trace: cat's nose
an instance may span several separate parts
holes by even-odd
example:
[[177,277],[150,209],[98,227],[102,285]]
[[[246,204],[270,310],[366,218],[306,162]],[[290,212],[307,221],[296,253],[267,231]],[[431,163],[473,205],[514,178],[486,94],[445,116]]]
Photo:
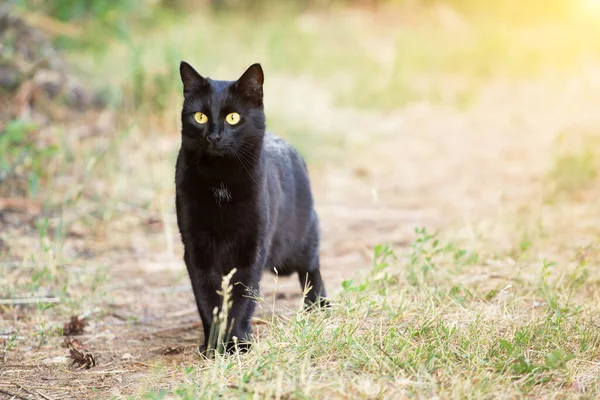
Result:
[[206,137],[206,141],[207,139],[208,143],[213,144],[213,145],[217,143],[221,140],[221,136],[219,135],[209,135]]

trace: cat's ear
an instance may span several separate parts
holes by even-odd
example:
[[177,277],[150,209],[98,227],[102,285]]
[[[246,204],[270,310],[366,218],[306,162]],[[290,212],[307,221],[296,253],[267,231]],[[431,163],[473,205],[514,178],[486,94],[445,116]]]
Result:
[[196,92],[209,85],[208,84],[207,80],[198,73],[191,65],[184,61],[180,61],[180,74],[183,85],[183,92],[185,97],[191,93]]
[[235,84],[234,88],[237,93],[242,96],[258,103],[262,103],[263,95],[263,90],[264,76],[262,68],[259,63],[255,63],[248,68]]

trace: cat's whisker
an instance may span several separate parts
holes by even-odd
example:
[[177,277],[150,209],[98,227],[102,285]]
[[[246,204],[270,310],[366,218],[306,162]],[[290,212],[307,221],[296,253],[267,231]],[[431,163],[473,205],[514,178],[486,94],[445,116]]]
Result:
[[234,152],[232,153],[239,164],[246,172],[254,184],[258,183],[256,179],[249,169],[249,165],[246,165],[248,161],[244,159],[241,153]]

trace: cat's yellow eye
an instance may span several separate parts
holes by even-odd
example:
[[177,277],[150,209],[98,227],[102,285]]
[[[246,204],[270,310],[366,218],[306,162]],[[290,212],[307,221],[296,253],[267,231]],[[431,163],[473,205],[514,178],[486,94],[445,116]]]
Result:
[[208,117],[204,114],[200,112],[196,112],[194,115],[194,118],[196,122],[200,124],[204,124],[207,123],[208,119]]
[[228,114],[225,119],[228,124],[232,125],[236,125],[240,120],[240,114],[236,112],[234,112]]

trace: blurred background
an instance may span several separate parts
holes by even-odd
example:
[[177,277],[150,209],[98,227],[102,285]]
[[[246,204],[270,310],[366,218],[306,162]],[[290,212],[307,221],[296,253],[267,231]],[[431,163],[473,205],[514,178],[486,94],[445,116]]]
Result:
[[[177,253],[173,213],[173,167],[179,143],[179,116],[182,90],[177,67],[181,59],[190,62],[200,73],[218,79],[235,79],[252,63],[261,62],[266,72],[266,109],[269,128],[297,146],[311,165],[317,200],[326,223],[325,256],[359,252],[381,241],[404,243],[414,224],[431,224],[480,217],[478,213],[512,206],[511,199],[522,199],[539,189],[555,194],[586,186],[597,178],[598,101],[600,49],[600,0],[493,1],[431,0],[166,1],[5,0],[0,8],[0,186],[3,257],[10,259],[28,254],[19,240],[48,230],[58,243],[55,256],[101,253],[102,248]],[[62,244],[70,232],[87,240],[69,251]],[[361,259],[357,254],[346,261],[353,269]],[[554,177],[542,183],[537,177]]]
[[[556,207],[550,222],[565,239],[555,247],[598,239],[600,140],[600,0],[300,0],[296,1],[186,0],[3,0],[0,6],[0,266],[0,297],[7,299],[59,299],[52,312],[91,312],[101,303],[107,309],[123,307],[140,319],[161,315],[178,302],[154,304],[158,296],[184,296],[191,306],[187,318],[196,318],[184,268],[174,214],[174,164],[179,145],[181,90],[178,68],[181,59],[191,63],[201,74],[218,79],[236,79],[251,63],[260,62],[265,70],[265,98],[268,128],[292,142],[308,160],[323,231],[322,264],[331,291],[370,263],[373,246],[386,242],[401,250],[414,238],[414,227],[467,226],[460,234],[466,239],[483,235],[496,244],[493,251],[511,255],[532,250],[532,236],[540,237],[545,207]],[[298,294],[296,280],[281,284],[285,299]]]

